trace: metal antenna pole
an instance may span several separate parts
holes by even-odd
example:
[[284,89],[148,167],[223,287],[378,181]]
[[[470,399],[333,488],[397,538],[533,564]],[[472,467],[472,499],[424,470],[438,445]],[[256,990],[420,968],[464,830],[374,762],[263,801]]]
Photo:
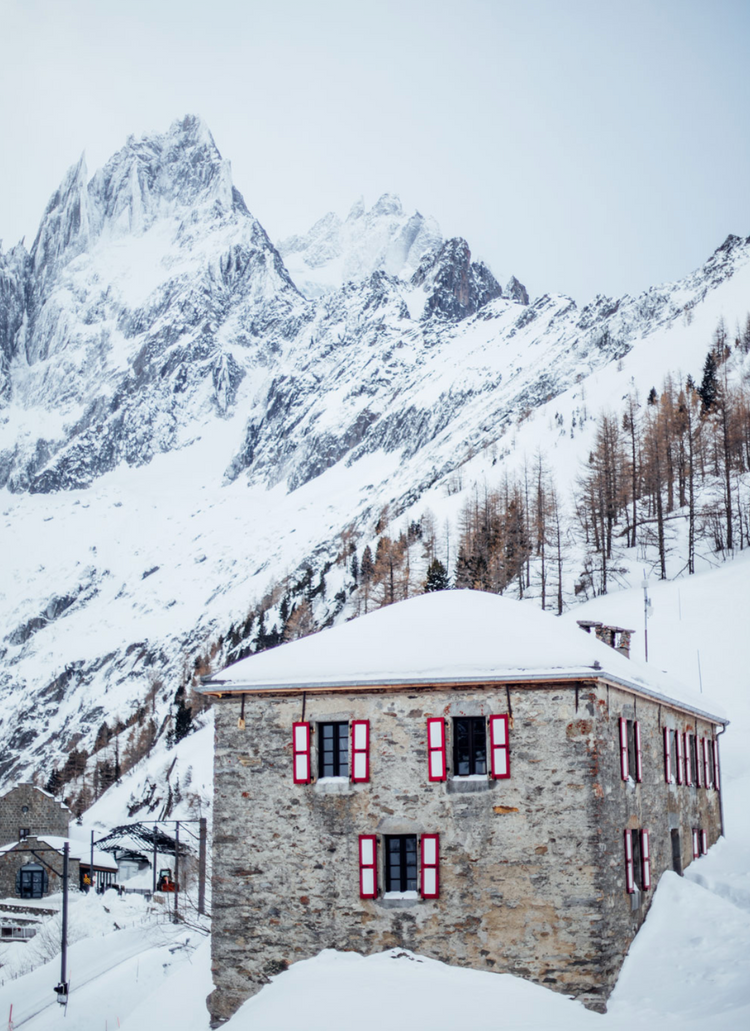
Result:
[[207,821],[205,817],[201,817],[199,825],[199,850],[198,873],[199,880],[198,895],[198,912],[200,916],[205,914],[206,849],[207,843]]
[[179,878],[179,851],[180,847],[179,834],[180,822],[176,821],[175,856],[175,876],[174,909],[174,923],[178,923],[179,915],[178,911],[179,907],[179,893],[180,889]]
[[648,662],[648,612],[649,608],[648,589],[648,580],[644,569],[644,578],[642,582],[642,585],[644,593],[644,635],[645,657],[645,661]]

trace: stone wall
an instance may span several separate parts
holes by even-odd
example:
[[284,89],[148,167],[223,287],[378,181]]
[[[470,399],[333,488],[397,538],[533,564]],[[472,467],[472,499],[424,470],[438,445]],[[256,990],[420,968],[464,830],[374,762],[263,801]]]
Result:
[[[717,841],[722,832],[720,795],[716,789],[665,783],[663,727],[714,739],[715,725],[704,721],[614,687],[598,686],[596,693],[598,738],[597,742],[598,770],[594,787],[600,832],[599,851],[600,860],[597,890],[604,900],[602,948],[607,953],[615,978],[630,943],[645,919],[660,877],[664,872],[673,870],[672,829],[679,832],[683,870],[693,861],[691,828],[699,827],[707,831],[709,847]],[[652,879],[652,890],[628,896],[625,886],[624,829],[645,829],[649,831]],[[639,722],[641,729],[642,755],[642,782],[637,784],[632,776],[626,783],[620,774],[619,720],[621,716]]]
[[[45,895],[53,894],[62,890],[62,879],[63,857],[61,853],[50,851],[50,847],[33,837],[15,845],[13,849],[0,856],[0,898],[17,898],[16,883],[16,876],[19,869],[29,863],[42,864],[42,858],[52,869],[46,868],[48,876],[48,890]],[[69,890],[78,890],[80,880],[79,859],[69,858]],[[38,852],[38,857],[33,854],[31,848]]]
[[6,792],[0,799],[0,846],[19,840],[21,828],[28,829],[31,835],[48,834],[64,837],[68,836],[70,812],[66,806],[46,792],[29,784],[20,784]]
[[[579,998],[589,1007],[603,1010],[631,940],[644,916],[653,890],[634,911],[624,883],[623,830],[631,824],[651,831],[653,884],[671,864],[670,823],[702,820],[712,843],[719,834],[717,792],[666,785],[659,725],[678,714],[638,699],[637,716],[643,727],[644,782],[636,786],[621,781],[617,723],[634,696],[595,683],[544,687],[403,690],[361,693],[339,691],[302,696],[245,697],[245,729],[239,729],[240,699],[227,697],[216,703],[216,736],[213,889],[213,968],[216,991],[208,998],[213,1020],[220,1023],[274,974],[329,947],[368,954],[399,946],[457,965],[516,974]],[[427,778],[426,718],[506,714],[511,717],[511,779],[496,781],[455,779],[433,784]],[[384,878],[383,834],[440,834],[440,899],[432,900],[359,899],[358,835],[379,834],[379,882]],[[292,784],[292,722],[342,721],[370,719],[370,783]]]

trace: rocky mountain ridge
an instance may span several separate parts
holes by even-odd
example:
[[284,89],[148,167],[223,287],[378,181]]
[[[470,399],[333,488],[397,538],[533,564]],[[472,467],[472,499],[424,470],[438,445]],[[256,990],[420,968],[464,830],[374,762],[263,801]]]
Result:
[[[443,241],[427,218],[416,224],[392,197],[355,213],[363,274],[312,300],[305,296],[265,231],[251,215],[205,125],[188,116],[162,135],[133,139],[88,181],[83,160],[75,165],[47,206],[35,243],[0,255],[0,466],[8,577],[0,592],[2,777],[43,767],[74,747],[90,747],[104,719],[129,718],[153,691],[154,717],[163,722],[176,686],[263,594],[296,570],[322,567],[339,553],[342,532],[373,543],[386,510],[391,520],[415,512],[423,497],[453,497],[483,476],[501,476],[527,426],[559,404],[580,407],[586,383],[648,351],[655,369],[673,361],[675,330],[686,334],[691,355],[706,347],[704,321],[721,309],[740,318],[750,262],[750,241],[731,236],[703,267],[684,280],[632,298],[598,298],[580,309],[564,295],[546,294],[533,301],[515,278],[503,289],[460,239]],[[305,254],[319,268],[346,253],[341,226],[330,223],[302,244],[281,244],[287,254]],[[330,574],[325,619],[346,614],[334,596],[347,588]],[[364,222],[375,211],[371,242]]]

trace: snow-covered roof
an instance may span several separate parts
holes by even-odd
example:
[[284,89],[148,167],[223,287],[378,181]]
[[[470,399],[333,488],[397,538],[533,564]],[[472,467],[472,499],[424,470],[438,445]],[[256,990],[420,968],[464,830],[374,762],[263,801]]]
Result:
[[[86,867],[90,866],[91,858],[91,848],[85,842],[52,835],[36,835],[35,840],[49,846],[62,854],[63,848],[66,841],[70,844],[69,855],[71,859],[76,859]],[[94,849],[94,868],[117,871],[117,863],[109,853]],[[29,839],[25,839],[0,846],[0,856],[12,850],[19,845],[29,845]]]
[[70,809],[65,802],[59,799],[48,791],[37,786],[30,782],[20,782],[0,792],[0,801],[12,792],[17,790],[22,787],[29,787],[58,803],[62,809],[66,810]]
[[532,606],[486,592],[455,590],[429,593],[375,611],[351,622],[246,658],[204,681],[205,692],[299,690],[430,684],[537,682],[597,677],[687,709],[722,724],[728,721],[716,704],[707,709],[706,700],[656,668],[625,657],[590,634]]

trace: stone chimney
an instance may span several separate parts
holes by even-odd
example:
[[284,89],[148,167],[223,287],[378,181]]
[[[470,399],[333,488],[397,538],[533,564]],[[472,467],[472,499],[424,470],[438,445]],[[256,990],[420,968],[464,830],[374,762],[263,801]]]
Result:
[[608,626],[599,621],[587,620],[578,620],[578,625],[588,633],[593,629],[598,639],[629,659],[630,655],[631,637],[635,631],[615,626]]

